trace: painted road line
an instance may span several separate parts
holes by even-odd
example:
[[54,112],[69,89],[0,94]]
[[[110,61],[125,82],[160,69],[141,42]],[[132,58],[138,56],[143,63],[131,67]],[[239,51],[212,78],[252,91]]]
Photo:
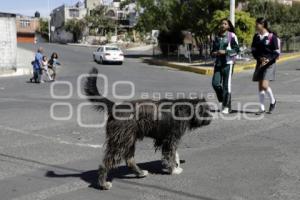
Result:
[[56,138],[43,135],[32,133],[23,130],[10,127],[8,127],[0,125],[0,129],[1,129],[17,133],[19,134],[28,135],[41,138],[52,141],[53,142],[57,143],[70,145],[74,145],[82,147],[95,148],[102,148],[103,146],[103,144],[97,144],[79,143],[66,141],[59,138]]
[[73,182],[68,183],[55,187],[50,188],[29,194],[27,194],[23,196],[12,199],[13,200],[43,200],[48,199],[55,196],[68,193],[71,192],[76,191],[80,189],[86,188],[90,185],[89,184],[83,181],[76,181],[78,182],[71,181]]

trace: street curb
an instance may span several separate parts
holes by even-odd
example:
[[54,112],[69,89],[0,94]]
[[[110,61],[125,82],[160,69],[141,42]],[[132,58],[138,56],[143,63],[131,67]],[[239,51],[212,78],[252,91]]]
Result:
[[6,70],[0,71],[0,78],[5,77],[21,76],[25,75],[29,75],[33,73],[31,68],[10,68],[12,69],[8,69]]
[[[234,67],[234,71],[235,73],[239,73],[247,70],[255,69],[256,65],[256,63],[250,63],[252,64],[242,65],[237,65]],[[300,58],[300,53],[296,53],[296,54],[279,57],[281,58],[276,62],[279,63],[283,63],[283,62],[298,58]]]
[[100,46],[101,45],[95,45],[87,44],[73,43],[67,43],[65,44],[69,46],[84,47],[89,47],[96,48]]
[[[151,59],[147,58],[143,58],[143,62],[154,65],[161,65],[185,71],[196,73],[204,75],[213,75],[214,70],[213,67],[214,66],[208,67],[196,67],[185,65],[184,63],[182,64],[160,60]],[[256,67],[256,63],[255,62],[251,62],[251,63],[244,65],[236,65],[234,68],[234,73],[239,73],[244,71],[253,69]],[[280,63],[295,59],[300,58],[300,53],[296,53],[296,54],[284,56],[281,56],[277,63]]]
[[143,58],[143,62],[153,65],[161,65],[177,69],[184,71],[192,72],[204,75],[208,75],[213,74],[213,70],[210,66],[209,69],[206,67],[195,67],[187,66],[183,64],[181,65],[176,63],[170,62],[159,60],[149,59]]

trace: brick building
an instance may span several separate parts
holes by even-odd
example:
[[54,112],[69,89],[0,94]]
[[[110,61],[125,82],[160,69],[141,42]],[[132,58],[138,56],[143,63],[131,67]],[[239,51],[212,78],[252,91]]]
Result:
[[36,37],[36,31],[39,30],[40,25],[39,22],[39,18],[25,16],[19,15],[16,18],[17,36],[17,42],[20,43],[35,43]]

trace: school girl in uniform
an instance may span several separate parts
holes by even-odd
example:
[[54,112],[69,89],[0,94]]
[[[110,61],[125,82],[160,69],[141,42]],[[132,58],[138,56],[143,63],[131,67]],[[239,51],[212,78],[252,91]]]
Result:
[[276,35],[269,30],[269,26],[267,20],[263,18],[258,18],[256,21],[256,28],[257,32],[254,36],[252,44],[252,52],[253,56],[257,61],[256,68],[253,77],[253,81],[258,83],[258,93],[260,105],[260,108],[256,115],[260,115],[266,112],[265,105],[265,99],[266,94],[270,100],[270,105],[268,113],[270,114],[275,110],[276,100],[273,94],[272,90],[270,86],[270,81],[275,81],[275,70],[276,66],[275,63],[279,56],[279,41]]
[[235,59],[240,50],[239,49],[238,41],[237,37],[235,33],[234,27],[230,20],[224,19],[220,21],[219,31],[217,34],[213,43],[212,55],[216,58],[214,69],[214,74],[212,80],[212,85],[216,93],[218,100],[222,106],[222,114],[229,114],[231,111],[231,85],[233,70],[235,62]]

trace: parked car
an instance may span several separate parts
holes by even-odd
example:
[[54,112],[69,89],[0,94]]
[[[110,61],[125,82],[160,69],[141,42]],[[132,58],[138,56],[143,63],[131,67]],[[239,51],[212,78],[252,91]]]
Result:
[[106,63],[110,62],[111,63],[123,64],[124,58],[124,54],[120,48],[116,46],[112,46],[104,45],[105,46],[101,46],[94,52],[93,53],[93,58],[95,62],[103,64]]

